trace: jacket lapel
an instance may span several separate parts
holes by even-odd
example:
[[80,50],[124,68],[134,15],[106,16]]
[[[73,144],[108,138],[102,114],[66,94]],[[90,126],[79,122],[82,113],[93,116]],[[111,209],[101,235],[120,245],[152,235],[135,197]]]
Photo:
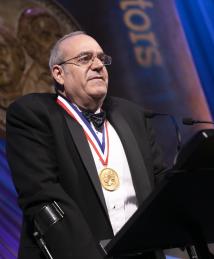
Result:
[[128,123],[121,114],[117,111],[112,110],[108,115],[108,119],[113,126],[117,132],[123,145],[129,165],[132,176],[133,182],[135,189],[139,205],[140,205],[151,192],[152,191],[152,187],[148,174],[141,151],[140,150],[136,139]]
[[[141,150],[140,150],[136,139],[128,123],[120,113],[116,110],[109,109],[111,110],[107,114],[107,118],[115,129],[120,138],[124,148],[128,161],[138,201],[139,206],[152,191],[152,187],[146,167],[144,161]],[[83,130],[81,126],[73,119],[66,113],[64,113],[65,119],[73,139],[84,164],[87,170],[91,180],[100,200],[103,207],[108,216],[108,213],[106,205],[105,200],[98,176],[96,168],[92,154],[88,143]]]
[[103,193],[98,176],[96,167],[90,148],[84,132],[81,126],[72,118],[66,113],[65,112],[64,116],[68,127],[76,146],[89,175],[91,180],[100,200],[103,207],[107,215],[108,215],[107,209]]

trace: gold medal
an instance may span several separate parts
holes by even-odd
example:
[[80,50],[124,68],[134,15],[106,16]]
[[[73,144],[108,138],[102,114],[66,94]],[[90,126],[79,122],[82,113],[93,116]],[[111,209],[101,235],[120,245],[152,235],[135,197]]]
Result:
[[114,191],[118,188],[120,184],[119,182],[119,178],[117,172],[110,168],[106,168],[102,169],[99,175],[100,181],[103,187],[104,188],[109,191]]

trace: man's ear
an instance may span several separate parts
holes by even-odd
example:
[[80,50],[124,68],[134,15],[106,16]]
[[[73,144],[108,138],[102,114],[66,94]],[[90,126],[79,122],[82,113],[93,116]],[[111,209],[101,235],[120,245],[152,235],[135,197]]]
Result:
[[61,85],[64,85],[64,72],[61,66],[57,65],[54,65],[52,69],[52,75],[56,82]]

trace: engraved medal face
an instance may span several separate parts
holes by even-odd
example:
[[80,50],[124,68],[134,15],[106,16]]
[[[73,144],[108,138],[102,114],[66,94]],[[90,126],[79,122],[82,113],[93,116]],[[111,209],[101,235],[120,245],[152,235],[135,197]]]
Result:
[[103,188],[109,191],[114,191],[118,189],[120,184],[119,179],[117,172],[110,168],[105,168],[103,169],[102,169],[99,175],[100,181],[101,183]]
[[0,93],[0,136],[5,134],[5,125],[6,111],[9,105],[19,97],[28,93],[41,92],[54,92],[53,82],[48,65],[50,51],[55,42],[64,35],[76,30],[80,30],[80,26],[71,15],[59,4],[53,0],[8,0],[6,1],[0,0],[1,4],[0,13]]

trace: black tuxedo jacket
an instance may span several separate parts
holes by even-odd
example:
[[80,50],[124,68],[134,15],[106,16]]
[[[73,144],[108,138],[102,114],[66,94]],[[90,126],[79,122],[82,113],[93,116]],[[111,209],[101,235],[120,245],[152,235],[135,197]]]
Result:
[[[49,228],[44,237],[47,245],[55,259],[99,259],[104,258],[98,246],[100,240],[112,238],[113,234],[104,198],[93,158],[82,127],[61,108],[56,102],[56,94],[33,94],[22,97],[9,107],[7,115],[7,151],[9,164],[11,168],[14,182],[18,193],[19,204],[23,211],[23,222],[19,252],[19,259],[38,259],[43,257],[33,238],[33,219],[44,204],[55,201],[60,205],[65,214],[63,219]],[[128,101],[117,98],[107,98],[103,108],[107,111],[107,118],[117,132],[122,142],[129,163],[137,198],[140,205],[151,191],[154,183],[154,174],[160,171],[162,167],[158,149],[155,143],[152,131],[140,107]],[[143,258],[153,258],[152,254],[146,254]]]

